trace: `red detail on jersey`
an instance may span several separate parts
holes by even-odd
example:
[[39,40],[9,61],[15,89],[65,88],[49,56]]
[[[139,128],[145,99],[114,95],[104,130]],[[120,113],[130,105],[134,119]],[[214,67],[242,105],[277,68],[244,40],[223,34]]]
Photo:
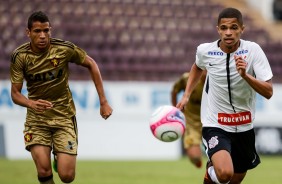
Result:
[[252,122],[251,113],[250,111],[246,111],[248,112],[243,112],[232,114],[222,113],[218,113],[218,123],[224,125],[228,125],[233,126],[247,124]]
[[51,64],[55,67],[57,67],[59,64],[59,60],[55,58],[51,60],[50,59]]
[[25,133],[24,138],[25,142],[30,142],[32,139],[32,134],[30,133]]

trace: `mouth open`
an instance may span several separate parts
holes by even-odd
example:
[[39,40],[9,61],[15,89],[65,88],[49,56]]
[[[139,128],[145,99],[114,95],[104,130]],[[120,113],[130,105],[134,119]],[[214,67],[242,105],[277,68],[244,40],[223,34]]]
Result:
[[38,46],[43,47],[45,47],[47,44],[47,42],[40,42],[39,41]]
[[225,41],[224,42],[227,44],[232,44],[234,41],[234,39],[229,38],[231,39],[228,38],[223,40]]

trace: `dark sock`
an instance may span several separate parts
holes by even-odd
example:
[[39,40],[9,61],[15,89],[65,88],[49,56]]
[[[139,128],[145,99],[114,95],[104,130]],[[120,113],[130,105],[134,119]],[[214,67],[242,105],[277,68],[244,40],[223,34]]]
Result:
[[53,180],[53,174],[49,175],[51,176],[41,177],[38,176],[38,180],[40,181],[40,184],[55,184]]

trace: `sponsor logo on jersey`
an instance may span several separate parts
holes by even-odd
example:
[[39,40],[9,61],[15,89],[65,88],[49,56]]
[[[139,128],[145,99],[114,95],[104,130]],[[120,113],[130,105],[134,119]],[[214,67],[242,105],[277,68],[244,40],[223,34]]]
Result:
[[[208,51],[208,55],[213,56],[223,56],[224,54],[224,52],[220,51]],[[248,50],[247,50],[241,49],[243,50],[240,50],[234,53],[237,55],[241,55],[249,53],[248,52]]]
[[248,50],[245,50],[243,49],[238,51],[234,54],[238,55],[242,55],[248,53]]
[[218,113],[218,123],[224,125],[228,125],[233,126],[246,124],[251,123],[252,119],[251,116],[251,112],[247,111],[248,112],[243,112],[232,114],[222,113]]
[[219,51],[208,51],[208,55],[215,56],[222,56],[225,54],[223,52]]
[[35,74],[31,74],[27,75],[27,80],[35,82],[40,81],[49,81],[59,78],[63,75],[63,69],[56,69],[58,70],[54,70],[42,73]]

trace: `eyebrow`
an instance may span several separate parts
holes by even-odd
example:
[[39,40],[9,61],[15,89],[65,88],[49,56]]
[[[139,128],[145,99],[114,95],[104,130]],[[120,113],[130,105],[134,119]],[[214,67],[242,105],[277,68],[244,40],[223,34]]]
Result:
[[[241,26],[237,23],[233,23],[229,26]],[[222,24],[218,26],[222,27],[220,26],[224,26],[228,27],[228,25],[226,24]]]

